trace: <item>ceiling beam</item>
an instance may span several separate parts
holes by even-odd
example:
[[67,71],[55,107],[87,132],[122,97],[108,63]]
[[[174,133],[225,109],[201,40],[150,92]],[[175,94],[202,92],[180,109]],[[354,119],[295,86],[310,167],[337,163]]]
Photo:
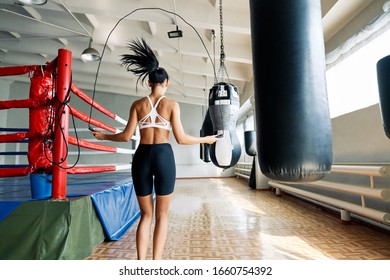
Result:
[[324,38],[326,42],[328,40],[332,37],[337,33],[362,11],[368,6],[370,5],[373,0],[357,0],[353,1],[349,0],[339,0],[334,5],[329,11],[323,18],[324,34]]
[[29,14],[34,18],[38,20],[42,20],[42,16],[41,15],[36,9],[31,6],[27,6],[26,5],[22,6],[28,13]]
[[153,37],[154,36],[157,34],[158,30],[157,26],[155,22],[152,22],[148,21],[147,23],[149,28],[150,33]]

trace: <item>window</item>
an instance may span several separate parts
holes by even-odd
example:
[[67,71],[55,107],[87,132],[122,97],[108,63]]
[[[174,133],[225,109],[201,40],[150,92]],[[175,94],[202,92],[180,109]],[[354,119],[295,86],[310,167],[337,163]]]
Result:
[[377,80],[376,63],[382,58],[390,54],[390,30],[388,30],[341,61],[328,70],[326,74],[327,80],[327,88],[329,105],[331,118],[333,118],[360,109],[365,108],[378,103],[379,99]]

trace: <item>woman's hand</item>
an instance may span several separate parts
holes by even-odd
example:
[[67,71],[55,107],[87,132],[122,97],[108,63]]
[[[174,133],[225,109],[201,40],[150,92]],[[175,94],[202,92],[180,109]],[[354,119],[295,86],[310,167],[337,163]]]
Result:
[[211,136],[206,136],[204,137],[205,141],[205,143],[210,144],[212,144],[216,142],[220,137],[219,135],[209,135]]
[[96,131],[92,131],[91,134],[98,140],[105,140],[105,135],[106,135],[105,133],[101,131],[95,130]]

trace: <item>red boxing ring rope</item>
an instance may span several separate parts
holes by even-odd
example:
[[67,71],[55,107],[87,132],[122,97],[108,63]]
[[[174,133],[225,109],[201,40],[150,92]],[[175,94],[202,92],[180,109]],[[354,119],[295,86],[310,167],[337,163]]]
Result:
[[93,125],[101,128],[113,133],[118,133],[119,131],[114,127],[103,123],[93,118],[90,119],[89,116],[76,109],[72,107],[69,108],[71,108],[70,112],[71,114],[79,119],[85,121],[83,122],[88,122],[88,121]]
[[19,142],[27,138],[28,138],[29,133],[25,132],[21,132],[17,133],[4,135],[0,135],[0,141],[1,143],[8,142]]
[[20,66],[4,67],[0,68],[0,76],[8,76],[21,75],[33,72],[35,72],[41,66],[33,65],[31,66]]
[[[93,106],[93,107],[109,117],[117,121],[122,124],[126,125],[127,123],[127,121],[121,118],[115,114],[106,109],[102,106],[91,98],[83,92],[76,86],[73,83],[71,87],[72,92],[83,100],[87,103]],[[92,124],[92,120],[91,118],[91,122]]]
[[[121,131],[89,116],[69,105],[71,92],[93,107],[119,123],[126,125],[127,121],[114,114],[96,102],[71,82],[72,53],[64,49],[59,49],[57,58],[43,66],[20,66],[0,68],[0,76],[20,75],[29,74],[31,81],[29,98],[24,100],[0,100],[0,109],[29,108],[29,131],[0,135],[0,143],[9,142],[21,142],[28,138],[28,158],[29,166],[16,168],[0,168],[0,177],[25,176],[31,173],[52,173],[52,199],[66,199],[66,174],[81,174],[101,172],[108,172],[129,169],[132,165],[74,166],[70,168],[67,164],[68,148],[69,144],[98,151],[113,153],[133,154],[134,150],[113,147],[75,138],[68,135],[69,125],[69,115],[113,133],[117,133]],[[52,149],[45,148],[48,144],[46,140],[48,136],[53,138]],[[135,136],[131,139],[138,140]],[[51,124],[48,120],[54,120]]]

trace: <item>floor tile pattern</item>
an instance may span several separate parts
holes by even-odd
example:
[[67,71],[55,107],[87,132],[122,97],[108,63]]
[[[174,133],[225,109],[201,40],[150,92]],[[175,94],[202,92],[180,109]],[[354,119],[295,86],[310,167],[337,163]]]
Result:
[[[248,187],[247,182],[234,178],[212,179],[177,179],[174,197],[169,216],[169,231],[163,259],[176,260],[253,260],[259,259],[276,260],[321,260],[325,259],[342,260],[390,260],[390,232],[366,224],[353,219],[350,224],[342,224],[339,215],[285,194],[280,197],[270,190],[254,190]],[[138,220],[119,241],[105,242],[99,245],[88,259],[92,260],[123,259],[136,259],[135,233]]]

